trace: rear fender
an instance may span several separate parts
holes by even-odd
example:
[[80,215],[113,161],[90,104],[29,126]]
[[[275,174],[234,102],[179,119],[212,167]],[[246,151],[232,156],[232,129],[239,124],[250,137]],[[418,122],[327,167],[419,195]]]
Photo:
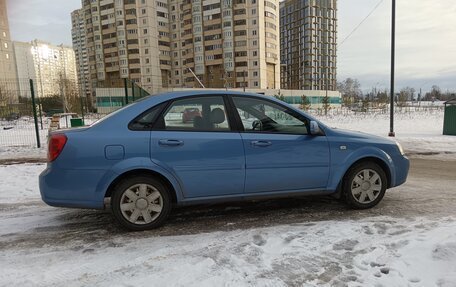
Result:
[[111,183],[124,173],[136,170],[149,170],[158,173],[167,179],[171,184],[174,189],[176,196],[177,202],[181,202],[183,198],[182,187],[179,181],[170,173],[166,170],[152,162],[149,158],[145,158],[139,157],[137,158],[130,158],[119,162],[112,166],[112,167],[103,177],[100,181],[96,189],[97,193],[97,198],[103,199],[105,196]]

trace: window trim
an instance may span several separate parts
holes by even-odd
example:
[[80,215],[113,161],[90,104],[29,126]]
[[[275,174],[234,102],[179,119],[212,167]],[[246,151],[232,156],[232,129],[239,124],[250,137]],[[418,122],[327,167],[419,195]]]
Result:
[[[151,131],[156,124],[156,121],[161,114],[163,110],[167,105],[169,103],[165,102],[161,102],[163,103],[159,103],[151,107],[137,116],[132,120],[130,121],[128,125],[128,129],[132,131]],[[157,114],[154,117],[152,121],[153,123],[151,127],[142,129],[138,129],[133,127],[134,122],[141,118],[152,111],[152,110],[156,108],[160,109],[159,110]]]

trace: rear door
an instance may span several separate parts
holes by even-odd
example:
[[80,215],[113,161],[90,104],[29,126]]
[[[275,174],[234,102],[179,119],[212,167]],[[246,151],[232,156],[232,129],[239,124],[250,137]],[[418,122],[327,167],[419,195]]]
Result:
[[242,96],[233,96],[232,98],[244,130],[241,134],[246,154],[246,176],[245,193],[269,192],[320,189],[326,188],[329,174],[329,165],[330,159],[328,142],[325,136],[313,136],[308,134],[308,120],[286,107],[261,98]]
[[232,129],[233,125],[227,117],[226,108],[224,97],[220,95],[212,96],[206,95],[174,100],[166,109],[158,119],[151,134],[151,142],[150,147],[151,159],[156,163],[172,172],[181,181],[185,198],[195,198],[227,195],[242,194],[244,190],[245,168],[244,148],[240,134]]

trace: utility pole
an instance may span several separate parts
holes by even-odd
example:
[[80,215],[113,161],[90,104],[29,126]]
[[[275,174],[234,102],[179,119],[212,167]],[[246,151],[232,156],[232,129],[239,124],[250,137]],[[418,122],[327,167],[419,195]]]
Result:
[[394,126],[394,102],[395,90],[394,92],[395,84],[395,32],[396,4],[396,0],[392,0],[392,32],[391,38],[392,36],[391,43],[391,84],[390,91],[391,95],[390,100],[390,131],[388,135],[388,136],[393,137],[395,137]]
[[65,90],[64,81],[62,76],[62,72],[59,73],[60,83],[60,88],[62,104],[63,113],[67,113],[66,104],[65,98],[66,98],[65,94]]
[[246,72],[244,69],[243,74],[243,90],[245,93],[246,83],[246,79],[245,72]]
[[128,79],[126,78],[124,78],[124,82],[125,98],[125,105],[128,105],[128,99],[129,101],[128,96],[129,98],[128,93]]

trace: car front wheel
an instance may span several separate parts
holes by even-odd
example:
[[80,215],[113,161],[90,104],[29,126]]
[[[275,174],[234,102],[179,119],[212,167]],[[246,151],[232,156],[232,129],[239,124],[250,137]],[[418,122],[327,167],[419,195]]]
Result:
[[371,162],[365,162],[356,165],[350,169],[344,181],[344,196],[347,203],[352,207],[356,209],[365,209],[373,207],[381,201],[385,194],[387,186],[387,179],[385,173],[382,168],[375,163]]
[[156,179],[145,176],[136,176],[125,180],[115,187],[112,196],[111,205],[113,214],[117,221],[123,227],[130,230],[137,231],[151,229],[159,227],[164,223],[170,212],[171,208],[171,203],[168,191],[162,183]]

